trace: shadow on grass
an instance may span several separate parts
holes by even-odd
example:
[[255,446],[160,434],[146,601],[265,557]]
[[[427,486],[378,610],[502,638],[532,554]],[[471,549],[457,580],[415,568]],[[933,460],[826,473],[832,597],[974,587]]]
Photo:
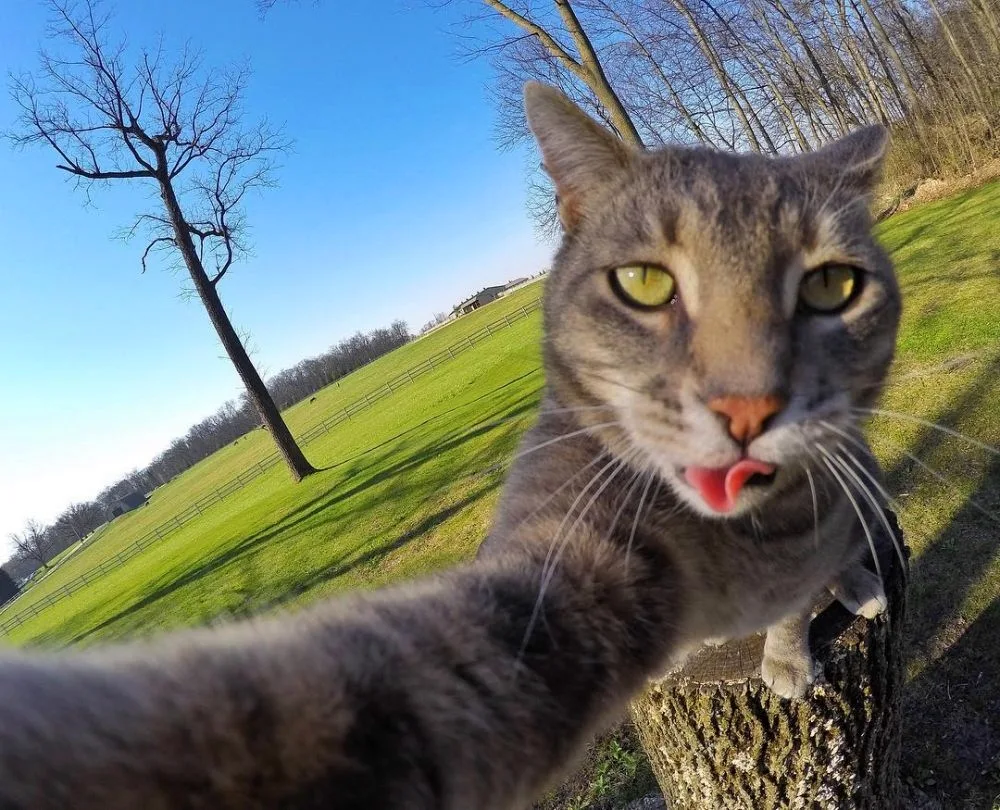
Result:
[[[403,431],[353,455],[317,469],[321,472],[331,471],[362,458],[366,458],[376,451],[401,440],[455,413],[482,401],[493,398],[505,390],[540,372],[542,367],[538,366],[485,393],[440,412]],[[524,396],[539,396],[543,385],[540,381],[537,389],[532,393]]]
[[[378,445],[383,451],[372,458],[371,451],[358,455],[330,489],[303,503],[274,523],[237,541],[220,553],[200,561],[192,568],[163,582],[134,603],[74,637],[69,643],[76,644],[104,631],[181,589],[232,565],[248,560],[261,548],[283,536],[287,537],[311,522],[311,527],[352,520],[353,512],[337,513],[335,506],[389,481],[396,483],[390,497],[401,502],[439,491],[461,479],[451,467],[444,468],[434,477],[412,475],[422,466],[494,430],[499,425],[533,415],[538,403],[538,391],[530,391],[494,406],[494,411],[469,428],[454,431],[443,438],[430,437],[417,447],[407,450],[408,443],[399,436]],[[387,555],[433,529],[499,486],[499,481],[493,481],[452,504],[423,519],[417,526],[356,556],[367,543],[355,547],[327,565],[290,584],[286,593],[267,603],[255,606],[254,612],[284,604],[322,583],[332,580],[362,566],[375,564]],[[507,389],[515,380],[460,407],[464,407]]]
[[[997,538],[1000,528],[997,518],[986,514],[997,509],[1000,492],[1000,459],[996,459],[983,474],[977,490],[954,516],[948,526],[928,544],[913,562],[909,587],[908,643],[911,657],[927,655],[927,646],[961,606],[970,588],[992,564],[998,549]],[[994,409],[997,404],[991,401],[992,391],[1000,374],[1000,358],[993,358],[975,380],[938,420],[942,425],[954,428],[963,415],[983,409]],[[952,453],[964,453],[968,447],[961,440],[926,425],[908,447],[910,453],[925,463],[943,448]],[[900,492],[922,473],[917,462],[905,456],[884,475],[890,492]]]
[[[1000,791],[1000,629],[1000,599],[994,599],[973,622],[960,614],[971,591],[1000,560],[1000,460],[996,457],[981,475],[977,488],[942,531],[912,560],[906,626],[907,666],[923,666],[904,691],[904,724],[903,775],[942,801],[946,808],[991,808]],[[992,412],[998,407],[991,394],[1000,373],[1000,358],[987,363],[981,374],[938,420],[953,429],[963,415],[979,411]],[[930,459],[945,446],[950,453],[965,453],[962,441],[929,427],[923,427],[909,449],[920,460]],[[892,491],[898,491],[921,473],[914,462],[906,458],[886,473]]]
[[[278,597],[267,601],[255,601],[251,595],[245,602],[222,612],[220,616],[236,617],[250,615],[274,609],[294,600],[313,588],[362,567],[375,565],[389,555],[426,534],[500,485],[494,482],[477,489],[460,500],[424,518],[419,524],[389,540],[358,554],[358,546],[322,567],[311,572]],[[253,536],[235,548],[215,559],[208,565],[197,568],[155,589],[133,605],[73,638],[70,644],[76,644],[97,633],[154,604],[178,589],[194,582],[242,556],[260,541]]]

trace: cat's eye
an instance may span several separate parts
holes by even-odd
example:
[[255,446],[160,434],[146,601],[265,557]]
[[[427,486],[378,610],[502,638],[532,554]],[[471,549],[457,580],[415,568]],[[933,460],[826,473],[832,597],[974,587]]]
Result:
[[647,264],[633,264],[616,268],[611,273],[611,283],[615,292],[625,303],[638,308],[655,308],[667,304],[675,297],[676,289],[675,281],[668,271],[655,265]]
[[799,293],[800,304],[808,312],[823,314],[834,314],[845,308],[856,296],[860,290],[860,270],[849,265],[832,263],[822,266],[805,274],[800,284]]

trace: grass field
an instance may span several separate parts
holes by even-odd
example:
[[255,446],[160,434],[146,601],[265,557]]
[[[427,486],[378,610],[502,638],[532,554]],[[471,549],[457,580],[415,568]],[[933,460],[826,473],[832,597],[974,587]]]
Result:
[[[470,555],[485,532],[514,445],[534,414],[542,384],[539,351],[540,319],[536,313],[473,348],[308,446],[308,455],[324,471],[295,486],[278,467],[118,570],[17,628],[8,639],[16,644],[57,645],[129,636],[312,600],[340,589],[375,586],[439,567]],[[914,557],[907,632],[909,644],[904,767],[906,777],[952,808],[990,808],[1000,790],[1000,641],[1000,459],[980,447],[901,416],[876,417],[869,430],[888,477]],[[992,446],[1000,443],[1000,184],[994,184],[896,216],[881,226],[879,235],[897,260],[907,308],[892,382],[881,407],[940,423]],[[267,435],[258,431],[208,459],[156,492],[148,506],[123,518],[30,590],[24,604],[49,593],[270,451]],[[532,285],[385,357],[288,412],[293,429],[300,432],[393,375],[539,294],[541,285]],[[630,751],[613,755],[615,740],[594,756],[608,790],[595,795],[593,778],[565,806],[596,806],[621,787],[649,777]]]

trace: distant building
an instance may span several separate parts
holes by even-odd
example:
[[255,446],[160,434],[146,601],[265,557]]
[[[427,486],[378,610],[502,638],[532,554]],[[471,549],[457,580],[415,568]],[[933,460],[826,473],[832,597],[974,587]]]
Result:
[[504,285],[504,290],[508,291],[517,287],[525,283],[530,280],[528,277],[522,277],[513,280]]
[[452,312],[452,317],[467,314],[496,299],[506,290],[507,285],[497,285],[485,288],[456,306]]
[[111,519],[117,517],[144,505],[148,502],[148,496],[137,492],[131,492],[118,499],[112,506],[110,510]]

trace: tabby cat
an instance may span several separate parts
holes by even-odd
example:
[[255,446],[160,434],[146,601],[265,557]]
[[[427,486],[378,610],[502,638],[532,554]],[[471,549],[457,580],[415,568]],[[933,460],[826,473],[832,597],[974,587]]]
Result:
[[892,354],[901,303],[890,263],[871,235],[867,201],[887,144],[882,129],[864,129],[814,154],[776,159],[682,148],[629,149],[555,90],[533,83],[526,88],[527,116],[557,191],[565,237],[545,290],[545,360],[548,388],[539,421],[525,438],[488,537],[476,561],[421,582],[330,602],[297,614],[100,650],[46,654],[7,652],[0,660],[0,806],[1,810],[214,808],[435,808],[485,810],[523,807],[562,771],[593,732],[616,716],[642,684],[706,641],[768,629],[762,677],[776,692],[792,698],[804,694],[814,675],[806,635],[812,600],[828,588],[853,610],[871,615],[885,605],[880,581],[862,565],[867,547],[857,524],[869,487],[847,485],[877,481],[877,470],[856,426],[857,409],[876,397]]

